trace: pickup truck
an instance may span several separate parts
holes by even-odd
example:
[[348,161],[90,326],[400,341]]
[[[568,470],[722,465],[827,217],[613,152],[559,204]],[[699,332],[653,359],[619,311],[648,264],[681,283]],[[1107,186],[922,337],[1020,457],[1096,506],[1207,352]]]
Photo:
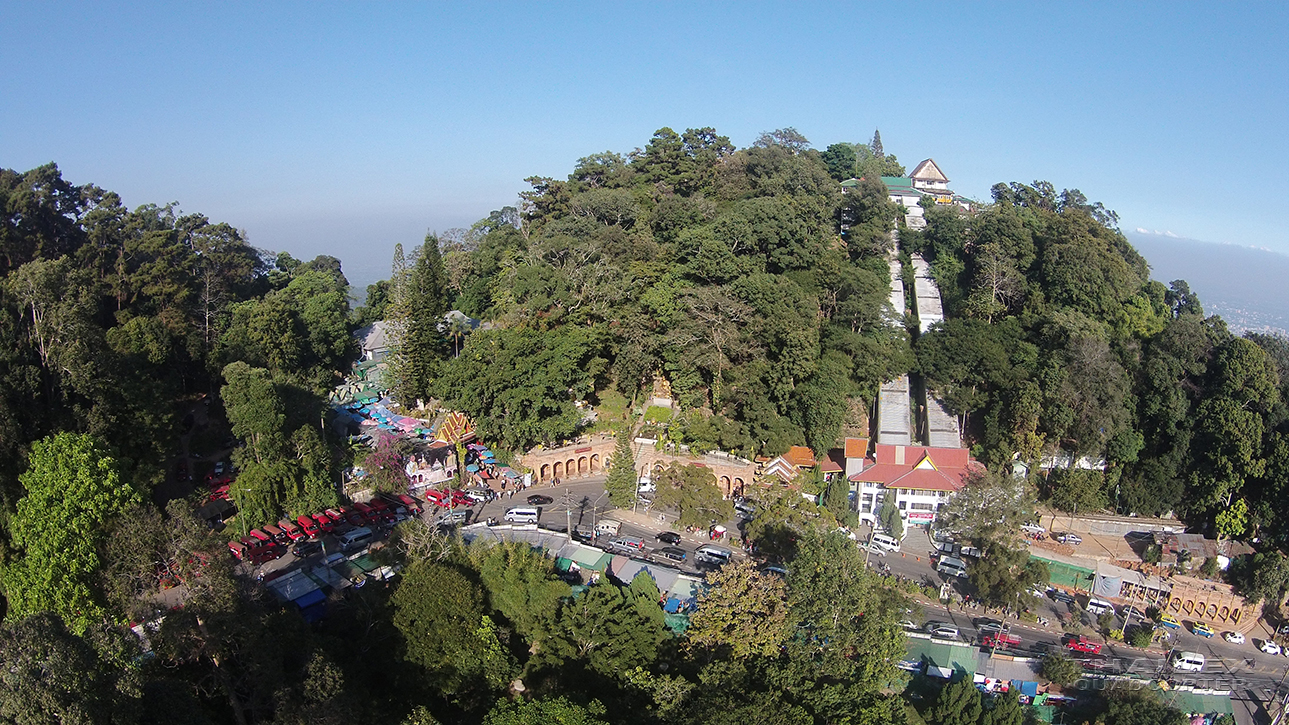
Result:
[[1064,641],[1065,647],[1075,652],[1091,654],[1099,654],[1102,648],[1102,644],[1088,639],[1082,635],[1071,635],[1066,637]]
[[1002,633],[991,633],[985,635],[982,639],[982,646],[990,648],[1001,648],[1003,649],[1016,647],[1020,645],[1021,641],[1020,637],[1012,634]]

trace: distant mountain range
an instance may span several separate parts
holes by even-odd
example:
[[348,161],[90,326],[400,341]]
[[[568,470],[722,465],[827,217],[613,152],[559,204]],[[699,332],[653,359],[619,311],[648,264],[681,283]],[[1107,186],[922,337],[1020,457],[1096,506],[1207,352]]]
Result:
[[1207,314],[1220,314],[1236,334],[1248,330],[1289,334],[1289,257],[1275,252],[1236,245],[1205,242],[1137,230],[1124,234],[1150,264],[1153,278],[1165,283],[1180,279],[1186,280],[1192,291],[1198,294]]

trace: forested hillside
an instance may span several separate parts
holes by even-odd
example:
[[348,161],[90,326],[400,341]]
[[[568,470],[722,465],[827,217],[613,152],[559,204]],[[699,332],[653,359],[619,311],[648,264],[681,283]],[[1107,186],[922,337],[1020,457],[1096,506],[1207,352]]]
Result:
[[[865,172],[903,171],[893,157],[876,158],[849,145],[832,166],[791,129],[764,135],[752,148],[738,150],[711,129],[659,130],[644,148],[625,157],[611,151],[580,159],[567,180],[532,178],[521,210],[505,209],[450,239],[439,240],[452,305],[473,316],[496,322],[496,328],[472,335],[460,357],[443,366],[436,393],[479,419],[484,435],[518,449],[571,436],[577,416],[559,415],[533,401],[570,402],[564,390],[587,396],[610,387],[631,398],[662,375],[688,413],[673,438],[700,450],[718,448],[747,455],[780,452],[797,443],[828,449],[850,413],[847,401],[871,398],[881,382],[913,365],[906,332],[884,323],[888,282],[884,254],[897,211],[874,172],[855,192],[843,195],[838,181]],[[569,361],[567,369],[552,375],[550,360]],[[418,380],[404,385],[419,392],[428,386]],[[491,365],[499,358],[515,365]]]
[[[1156,283],[1105,207],[1044,182],[995,185],[992,201],[969,210],[927,202],[927,228],[914,232],[879,178],[905,171],[879,144],[833,144],[821,152],[791,128],[765,134],[746,150],[709,128],[656,132],[643,149],[580,158],[567,179],[533,178],[519,205],[395,255],[390,279],[370,286],[365,307],[352,311],[339,259],[303,261],[253,248],[235,227],[167,206],[126,209],[114,193],[64,180],[56,167],[0,172],[0,484],[6,624],[0,630],[0,719],[7,722],[484,723],[903,722],[900,625],[907,602],[867,568],[865,554],[837,530],[835,496],[826,512],[778,489],[766,493],[752,528],[777,568],[742,562],[712,573],[683,634],[666,627],[650,577],[574,588],[528,545],[467,545],[415,521],[400,525],[375,562],[403,573],[337,597],[324,621],[311,625],[232,568],[226,541],[192,513],[201,500],[171,497],[166,487],[189,470],[194,413],[204,411],[239,469],[231,499],[254,526],[341,503],[338,480],[361,452],[328,434],[326,396],[356,359],[355,328],[385,319],[399,337],[387,381],[404,404],[435,401],[471,416],[481,439],[505,454],[565,441],[585,431],[588,403],[641,401],[662,378],[682,409],[663,436],[690,449],[769,457],[801,444],[825,453],[847,428],[861,432],[881,383],[910,372],[961,417],[968,444],[999,480],[1023,462],[1046,500],[1063,511],[1178,512],[1194,529],[1282,545],[1289,463],[1289,345],[1277,337],[1234,338],[1182,282]],[[921,335],[908,310],[889,309],[888,254],[926,256],[942,291],[946,321]],[[1287,560],[1268,550],[1262,588],[1273,597],[1289,582]],[[1105,472],[1060,464],[1044,479],[1038,464],[1061,454],[1106,462]],[[150,654],[123,625],[146,621]],[[486,323],[477,329],[443,316],[455,308]],[[181,608],[165,596],[175,581],[186,586]]]
[[[1074,189],[1060,192],[1047,182],[997,184],[991,202],[972,212],[931,203],[925,230],[899,229],[900,254],[923,253],[941,287],[947,321],[912,345],[909,331],[886,324],[889,230],[904,218],[876,177],[904,172],[892,156],[876,157],[868,145],[834,144],[820,154],[791,129],[766,134],[750,148],[737,150],[711,129],[661,130],[644,147],[624,157],[611,151],[580,159],[567,180],[532,177],[522,210],[506,209],[438,244],[450,305],[498,326],[470,337],[463,353],[409,386],[434,393],[478,418],[485,434],[518,449],[569,437],[578,422],[565,391],[584,398],[611,387],[632,398],[662,375],[687,413],[668,435],[692,448],[772,456],[800,443],[822,452],[837,444],[841,425],[869,407],[881,382],[913,370],[959,416],[979,458],[994,468],[1066,453],[1107,462],[1106,470],[1059,470],[1045,482],[1044,494],[1058,508],[1157,515],[1174,510],[1204,529],[1235,500],[1247,501],[1246,532],[1279,514],[1289,463],[1280,381],[1289,355],[1283,339],[1234,339],[1218,317],[1208,317],[1183,280],[1161,285],[1117,228],[1115,214]],[[845,194],[837,181],[859,175],[866,180]]]

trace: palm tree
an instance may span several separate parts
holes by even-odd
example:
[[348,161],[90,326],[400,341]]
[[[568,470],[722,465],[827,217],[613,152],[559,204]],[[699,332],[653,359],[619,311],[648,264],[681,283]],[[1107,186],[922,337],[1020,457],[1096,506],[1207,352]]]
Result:
[[448,320],[448,335],[454,340],[454,357],[459,356],[460,346],[460,342],[464,336],[472,331],[472,327],[464,316],[459,317],[454,315]]

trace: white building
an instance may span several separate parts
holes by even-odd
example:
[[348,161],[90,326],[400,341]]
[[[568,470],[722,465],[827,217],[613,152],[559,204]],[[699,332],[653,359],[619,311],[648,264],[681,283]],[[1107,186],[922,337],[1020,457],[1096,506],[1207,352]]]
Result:
[[893,500],[907,525],[928,525],[934,521],[937,511],[963,486],[966,474],[981,465],[971,458],[968,449],[876,444],[872,459],[861,455],[860,447],[867,448],[865,439],[846,439],[846,472],[861,520],[876,522],[878,511],[885,500]]

